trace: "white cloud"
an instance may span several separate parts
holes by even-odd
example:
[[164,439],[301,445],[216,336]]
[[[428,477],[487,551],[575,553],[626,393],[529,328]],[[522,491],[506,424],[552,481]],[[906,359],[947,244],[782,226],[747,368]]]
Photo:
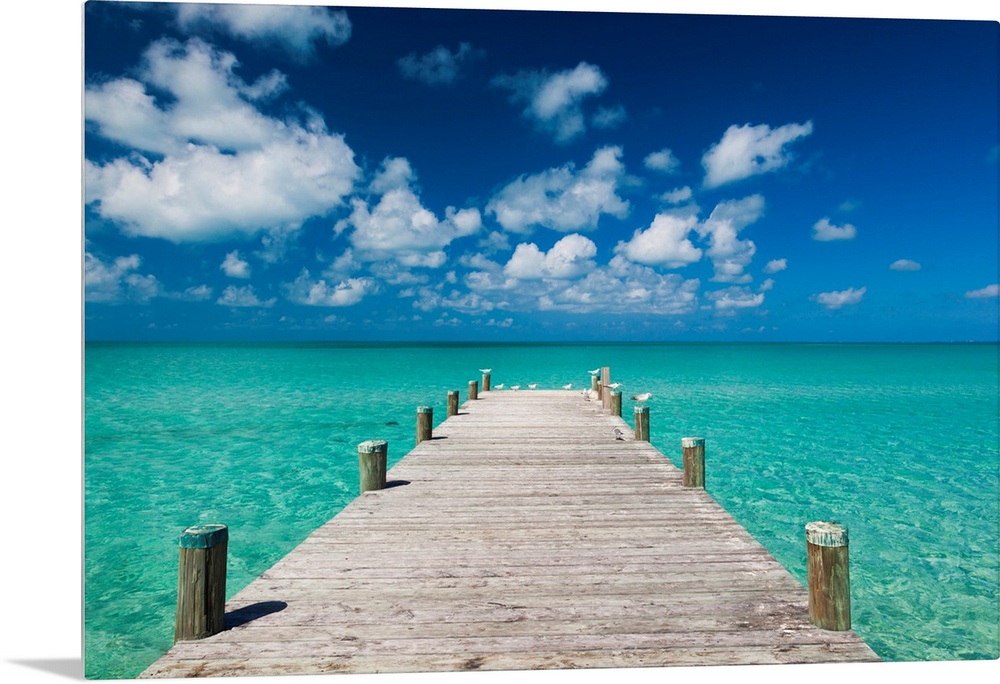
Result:
[[273,306],[276,301],[275,297],[265,301],[260,300],[250,285],[239,287],[231,286],[227,286],[216,302],[220,305],[239,308],[246,307],[261,307],[268,308]]
[[284,286],[285,293],[289,300],[297,304],[312,306],[341,307],[354,305],[361,301],[364,297],[377,291],[377,284],[372,278],[348,278],[336,283],[329,283],[323,279],[313,280],[308,270],[303,269],[294,282]]
[[162,287],[154,276],[136,273],[141,263],[140,257],[135,254],[124,257],[118,257],[109,263],[104,263],[101,259],[89,252],[84,253],[84,294],[86,302],[113,303],[133,302],[146,304],[151,298],[163,295]]
[[834,291],[821,293],[815,296],[816,301],[830,309],[838,309],[846,305],[850,305],[855,304],[861,301],[866,291],[866,287],[862,287],[858,289],[852,288],[841,291]]
[[594,269],[596,265],[592,260],[598,251],[594,242],[580,234],[570,234],[557,241],[548,252],[543,252],[533,243],[522,243],[517,246],[509,261],[504,267],[504,274],[509,277],[524,280],[534,280],[546,278],[555,279],[575,279]]
[[992,284],[983,288],[966,292],[964,296],[971,299],[986,298],[994,298],[1000,296],[1000,284]]
[[240,278],[245,279],[250,277],[250,268],[249,263],[240,257],[238,249],[226,254],[224,261],[220,266],[221,270],[229,277]]
[[889,267],[891,270],[900,271],[919,271],[922,265],[915,261],[907,259],[900,259],[893,262]]
[[846,224],[841,227],[832,224],[828,218],[825,217],[813,225],[813,239],[819,241],[825,241],[848,240],[853,239],[856,235],[856,228],[851,224]]
[[670,149],[666,149],[651,153],[644,158],[644,165],[649,169],[666,173],[676,173],[680,166],[680,162]]
[[547,72],[522,72],[512,75],[503,75],[494,79],[493,84],[512,91],[514,101],[526,103],[523,114],[544,130],[552,133],[557,142],[567,142],[587,130],[582,108],[583,99],[603,93],[608,81],[599,68],[581,61],[576,67],[551,74]]
[[763,269],[765,273],[771,274],[783,271],[787,268],[787,259],[783,258],[769,261]]
[[180,299],[188,301],[206,301],[212,297],[213,289],[205,284],[188,288],[179,296]]
[[774,286],[775,282],[773,279],[769,278],[764,280],[758,288],[758,292],[766,292],[772,290]]
[[755,294],[743,287],[734,286],[721,290],[707,292],[706,297],[713,301],[717,311],[725,312],[737,309],[754,308],[761,306],[765,298],[763,292],[771,288],[763,288],[762,292]]
[[464,42],[459,44],[457,51],[452,52],[442,45],[419,57],[414,52],[398,60],[397,64],[405,77],[421,81],[430,85],[444,85],[452,83],[459,77],[462,67],[479,57],[483,56],[483,51],[474,49],[469,43]]
[[184,30],[212,25],[238,38],[254,42],[271,42],[281,45],[297,58],[304,61],[314,57],[316,44],[322,42],[332,46],[342,45],[350,39],[352,27],[346,12],[322,7],[236,4],[176,4],[178,22]]
[[668,213],[660,213],[655,216],[650,226],[644,230],[636,230],[629,241],[619,241],[614,250],[616,254],[620,254],[631,261],[642,264],[664,266],[668,268],[679,268],[701,260],[702,250],[694,246],[690,239],[690,235],[698,223],[696,216],[679,216]]
[[438,268],[447,261],[442,249],[456,239],[477,233],[481,228],[482,222],[479,210],[474,208],[457,210],[453,207],[446,208],[444,220],[439,220],[434,213],[424,207],[410,184],[415,178],[408,162],[403,158],[386,159],[371,185],[372,191],[383,193],[373,209],[363,199],[352,200],[352,212],[349,218],[338,221],[335,230],[339,233],[353,227],[349,238],[356,258],[362,261],[394,259],[405,265]]
[[787,165],[792,159],[791,153],[785,150],[786,145],[812,133],[813,127],[811,121],[804,124],[788,124],[772,130],[767,124],[756,125],[730,126],[719,142],[710,147],[703,157],[702,164],[706,172],[704,183],[706,187],[715,187],[779,169]]
[[749,264],[756,251],[755,243],[750,240],[739,240],[738,235],[743,228],[759,219],[763,215],[765,204],[764,199],[759,193],[742,199],[719,203],[706,221],[698,227],[699,234],[708,239],[710,245],[706,255],[713,260],[715,274],[712,280],[716,282],[741,283],[749,282],[752,278],[743,271]]
[[627,114],[625,109],[621,104],[613,107],[599,107],[592,116],[591,123],[593,127],[601,129],[611,129],[620,126],[627,118]]
[[[173,96],[159,109],[136,81],[121,80],[87,88],[85,117],[101,136],[162,158],[150,160],[137,153],[101,164],[85,161],[85,199],[98,215],[121,225],[125,234],[161,238],[176,242],[217,240],[232,236],[249,236],[265,230],[293,229],[310,216],[322,215],[343,204],[360,172],[342,136],[328,133],[322,120],[315,116],[304,123],[272,119],[255,110],[246,94],[256,89],[235,76],[236,58],[195,39],[183,44],[161,39],[148,48],[141,76],[150,84]],[[124,115],[119,109],[134,102],[134,115]]]
[[605,147],[598,150],[584,169],[576,172],[572,163],[531,176],[522,176],[501,189],[488,203],[486,211],[493,214],[500,225],[507,231],[524,234],[530,233],[534,226],[542,226],[561,232],[571,232],[596,229],[600,216],[605,213],[623,219],[629,211],[629,203],[617,195],[618,187],[624,177],[624,167],[619,158],[623,151],[618,147]]
[[683,186],[664,193],[660,195],[660,199],[671,204],[679,204],[691,200],[693,196],[692,189],[688,186]]

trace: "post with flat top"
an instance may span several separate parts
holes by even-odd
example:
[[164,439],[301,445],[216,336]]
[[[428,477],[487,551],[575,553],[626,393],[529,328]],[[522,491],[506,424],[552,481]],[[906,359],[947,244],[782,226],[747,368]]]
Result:
[[224,628],[224,614],[228,536],[228,527],[222,524],[204,524],[188,527],[179,538],[180,556],[174,642],[198,640],[220,633]]
[[592,375],[591,378],[592,381],[591,386],[591,392],[597,392],[600,397],[600,378],[596,375]]
[[610,410],[610,397],[611,391],[609,387],[610,383],[610,368],[606,366],[601,368],[601,391],[602,407],[606,410]]
[[474,381],[469,381],[469,386],[468,390],[469,400],[478,400],[478,381],[472,380]]
[[806,526],[807,552],[807,564],[810,622],[821,629],[840,631],[851,630],[850,593],[847,528],[838,522],[810,522]]
[[360,490],[362,494],[372,490],[380,490],[385,487],[386,479],[387,449],[387,440],[369,440],[358,444],[360,483]]
[[458,414],[459,396],[459,390],[448,390],[447,411],[447,418]]
[[682,441],[683,469],[683,486],[688,487],[705,488],[705,464],[704,460],[705,450],[705,438],[685,437]]
[[649,434],[649,406],[637,406],[634,408],[635,424],[635,441],[650,441]]
[[610,393],[610,411],[612,415],[621,417],[621,392],[613,389]]
[[432,439],[432,423],[433,411],[432,407],[426,406],[417,406],[417,413],[416,444],[426,440]]
[[491,377],[490,373],[484,373],[482,377],[482,392],[489,392],[491,387]]

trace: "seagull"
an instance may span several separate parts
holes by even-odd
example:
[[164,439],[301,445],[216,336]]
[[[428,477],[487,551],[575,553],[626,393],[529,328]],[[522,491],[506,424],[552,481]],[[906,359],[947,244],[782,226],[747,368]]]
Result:
[[528,387],[531,390],[535,390],[537,386],[537,383],[531,383],[533,384],[529,384]]
[[641,404],[647,401],[651,398],[651,393],[648,392],[632,396],[631,399],[640,403]]
[[622,386],[622,383],[616,382],[609,385],[608,386],[610,389],[615,390],[619,387]]
[[600,368],[593,370],[589,370],[588,373],[593,376],[594,376],[598,375],[601,371],[601,369]]
[[496,391],[497,390],[502,390],[504,387],[504,383],[501,383],[495,386]]
[[516,391],[517,391],[520,389],[520,385],[513,385],[512,387],[511,385],[511,390]]
[[562,389],[565,390],[570,390],[572,387],[572,383],[568,383],[568,384],[562,386]]
[[492,369],[488,368],[486,369],[479,369],[481,373],[485,374],[489,374],[490,373]]
[[613,428],[613,433],[617,441],[624,441],[624,435],[625,435],[624,431],[617,427]]

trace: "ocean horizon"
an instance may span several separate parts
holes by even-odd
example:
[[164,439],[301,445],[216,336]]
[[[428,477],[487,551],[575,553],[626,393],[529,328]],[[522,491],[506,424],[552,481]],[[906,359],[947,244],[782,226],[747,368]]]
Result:
[[[975,660],[999,658],[1000,519],[997,343],[607,342],[323,342],[138,342],[88,341],[84,344],[84,569],[85,673],[88,678],[134,678],[172,645],[178,535],[187,525],[219,521],[231,527],[227,595],[245,586],[355,498],[358,484],[356,445],[368,439],[388,439],[390,468],[414,446],[413,413],[417,405],[430,405],[441,423],[448,391],[457,388],[464,403],[469,380],[479,379],[479,368],[491,367],[494,385],[533,382],[546,389],[589,387],[588,367],[609,366],[624,395],[649,390],[651,443],[679,466],[681,436],[706,437],[706,490],[798,579],[805,583],[804,525],[814,519],[838,519],[850,528],[854,630],[886,661]],[[134,534],[125,539],[114,533],[125,519]]]

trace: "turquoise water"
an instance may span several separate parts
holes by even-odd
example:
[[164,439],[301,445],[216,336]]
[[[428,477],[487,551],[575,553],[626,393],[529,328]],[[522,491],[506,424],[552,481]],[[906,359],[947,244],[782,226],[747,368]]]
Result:
[[356,444],[370,438],[388,439],[390,466],[413,448],[417,405],[432,405],[436,424],[445,414],[447,390],[458,389],[464,402],[469,381],[489,366],[495,383],[590,386],[586,370],[607,364],[625,394],[650,390],[651,442],[679,466],[681,436],[706,437],[706,489],[804,584],[805,578],[804,524],[828,518],[849,525],[853,627],[884,660],[994,659],[1000,657],[1000,512],[997,345],[568,345],[130,344],[88,343],[85,350],[85,669],[87,678],[133,678],[170,647],[172,642],[179,531],[198,522],[225,522],[230,528],[228,594],[237,592],[353,499],[358,487]]

